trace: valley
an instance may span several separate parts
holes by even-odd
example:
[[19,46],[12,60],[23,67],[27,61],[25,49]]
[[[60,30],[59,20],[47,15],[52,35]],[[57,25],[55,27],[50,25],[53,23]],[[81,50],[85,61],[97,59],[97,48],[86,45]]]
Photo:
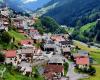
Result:
[[0,80],[100,80],[100,27],[100,0],[47,0],[25,0],[27,1],[21,0],[0,0]]

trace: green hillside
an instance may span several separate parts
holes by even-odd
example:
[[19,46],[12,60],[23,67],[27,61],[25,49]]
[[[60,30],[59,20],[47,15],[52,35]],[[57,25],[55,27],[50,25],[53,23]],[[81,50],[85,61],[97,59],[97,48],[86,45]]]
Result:
[[89,23],[85,25],[80,28],[75,28],[75,29],[72,34],[72,37],[77,40],[79,40],[85,42],[99,42],[100,40],[99,39],[99,35],[100,29],[99,31],[99,26],[97,26],[97,21],[91,23]]
[[[40,9],[40,12],[38,9],[36,13],[38,14],[42,13],[41,14],[43,13],[43,16],[49,16],[53,18],[58,22],[63,25],[71,26],[73,27],[78,26],[82,26],[88,23],[96,21],[99,17],[100,19],[100,0],[52,0],[47,4],[45,5],[47,6],[42,7],[45,9]],[[50,9],[48,8],[50,5],[51,7]],[[52,6],[55,4],[56,4],[56,6]]]
[[37,29],[39,30],[39,32],[43,34],[44,32],[49,33],[47,32],[56,33],[66,33],[66,32],[65,28],[60,27],[60,26],[56,21],[56,20],[48,16],[44,16],[44,17],[39,18],[33,26]]
[[83,34],[84,31],[90,31],[96,24],[96,22],[91,22],[93,23],[89,23],[81,27],[80,30]]
[[16,41],[18,41],[28,38],[24,36],[26,35],[23,35],[13,30],[11,30],[7,32],[11,35],[11,36],[15,38]]
[[[0,49],[15,49],[18,48],[18,43],[20,40],[27,39],[27,37],[25,35],[23,35],[13,30],[9,30],[8,32],[4,32],[0,34]],[[14,42],[11,41],[14,40]],[[4,35],[2,36],[2,35]],[[8,40],[10,40],[8,41]],[[9,38],[9,39],[8,39]]]

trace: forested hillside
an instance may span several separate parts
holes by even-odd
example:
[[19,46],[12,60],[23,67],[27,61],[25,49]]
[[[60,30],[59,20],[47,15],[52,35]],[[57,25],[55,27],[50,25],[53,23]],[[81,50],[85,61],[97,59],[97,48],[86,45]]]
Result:
[[85,42],[100,42],[100,20],[98,20],[98,21],[90,23],[89,23],[85,25],[80,28],[75,28],[75,30],[73,32],[72,37],[75,39]]
[[46,32],[49,33],[47,32],[56,33],[66,33],[66,30],[59,25],[53,18],[46,16],[44,17],[39,18],[33,26],[40,31],[41,35],[42,34],[45,32]]
[[[73,27],[76,26],[81,26],[86,24],[89,23],[96,21],[99,17],[100,19],[100,0],[51,0],[51,2],[50,2],[44,6],[44,9],[39,11],[39,9],[36,13],[38,14],[39,13],[43,14],[41,13],[45,12],[47,12],[42,15],[46,16],[50,16],[54,18],[55,20],[61,24],[67,24],[65,25]],[[55,5],[55,6],[53,5],[54,3]],[[47,9],[48,7],[48,11]],[[52,7],[49,7],[50,6]],[[45,10],[46,8],[46,11]]]

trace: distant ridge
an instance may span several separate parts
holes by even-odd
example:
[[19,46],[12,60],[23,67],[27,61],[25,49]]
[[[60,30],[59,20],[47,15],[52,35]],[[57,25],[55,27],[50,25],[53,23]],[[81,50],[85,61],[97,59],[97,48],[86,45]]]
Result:
[[[77,26],[81,26],[86,24],[92,22],[96,21],[99,17],[100,19],[100,0],[52,0],[42,8],[38,10],[37,10],[35,14],[38,14],[36,15],[41,14],[43,16],[48,16],[52,17],[61,24],[63,25],[72,26],[72,27]],[[55,3],[58,3],[54,6],[56,7],[52,7]],[[51,5],[51,9],[50,7]]]

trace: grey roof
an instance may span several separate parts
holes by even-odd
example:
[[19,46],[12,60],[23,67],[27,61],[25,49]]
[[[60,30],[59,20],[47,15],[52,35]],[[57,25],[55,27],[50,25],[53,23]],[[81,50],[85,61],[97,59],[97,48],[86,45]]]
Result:
[[83,56],[88,57],[89,55],[88,54],[89,52],[88,51],[80,50],[79,49],[78,53],[72,55],[75,57],[79,56]]
[[70,44],[72,42],[70,41],[61,41],[59,42],[63,45]]
[[50,59],[48,63],[64,63],[64,59],[66,59],[60,55],[53,55]]
[[17,54],[23,54],[34,53],[34,50],[32,48],[29,48],[25,49],[21,49],[17,50]]
[[88,54],[90,52],[82,50],[78,50],[78,53],[81,54]]
[[22,67],[26,67],[27,65],[27,67],[31,66],[31,64],[24,61],[22,61],[18,66]]
[[83,57],[88,57],[88,54],[81,54],[77,53],[72,55],[75,57],[80,57],[85,56]]
[[44,44],[44,48],[56,48],[56,45],[54,44]]
[[47,43],[50,44],[54,44],[54,41],[50,40],[48,40]]
[[32,68],[31,64],[24,61],[23,61],[17,66],[21,67],[21,70],[25,70],[27,72],[32,72]]

